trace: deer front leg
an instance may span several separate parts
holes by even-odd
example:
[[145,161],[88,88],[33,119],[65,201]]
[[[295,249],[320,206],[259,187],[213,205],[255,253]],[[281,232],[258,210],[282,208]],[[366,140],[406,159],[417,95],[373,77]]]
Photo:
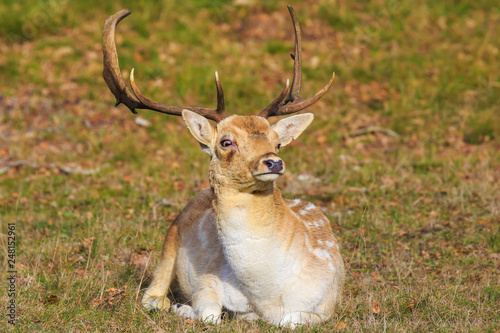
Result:
[[174,223],[168,232],[164,242],[162,257],[161,258],[158,266],[154,273],[153,281],[146,291],[142,300],[142,304],[147,310],[160,309],[168,309],[170,306],[170,302],[166,295],[175,274],[174,270],[175,268],[176,259],[180,241],[180,237],[178,231],[178,226]]
[[184,295],[192,300],[190,305],[184,305],[176,304],[171,308],[175,314],[185,317],[201,321],[217,324],[221,322],[223,286],[221,280],[214,274],[207,273],[197,277],[193,276],[195,284],[192,286],[194,292],[190,295]]
[[222,302],[220,295],[212,289],[208,288],[205,288],[193,293],[192,306],[181,304],[175,304],[171,307],[174,314],[184,317],[198,320],[215,324],[219,324],[221,322]]
[[278,324],[280,326],[288,327],[294,329],[304,324],[309,325],[320,323],[326,319],[325,316],[316,313],[308,312],[304,312],[291,312],[281,317]]
[[213,289],[209,288],[205,288],[196,292],[193,296],[193,309],[196,315],[197,319],[206,322],[217,324],[221,323],[222,303],[222,297]]
[[168,309],[170,306],[170,301],[167,297],[166,295],[158,296],[151,296],[147,294],[145,294],[141,302],[144,308],[149,311],[156,310],[161,310]]
[[154,274],[153,280],[151,284],[145,292],[141,304],[148,310],[168,310],[170,306],[170,301],[167,297],[167,292],[172,280],[173,268],[175,262],[175,258],[167,257],[162,257],[158,266]]

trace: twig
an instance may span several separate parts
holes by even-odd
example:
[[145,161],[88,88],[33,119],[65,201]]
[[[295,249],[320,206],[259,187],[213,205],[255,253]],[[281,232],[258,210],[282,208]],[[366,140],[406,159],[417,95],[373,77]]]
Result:
[[0,174],[7,172],[11,168],[20,166],[24,166],[29,167],[35,169],[44,168],[42,167],[49,168],[55,168],[59,170],[64,173],[71,174],[78,174],[89,175],[97,173],[102,169],[100,167],[93,169],[87,169],[75,168],[57,164],[56,163],[44,164],[39,164],[26,160],[20,160],[16,161],[0,161],[0,164],[3,164],[4,166],[0,168]]
[[[101,299],[97,299],[92,301],[92,304],[95,306],[103,305],[104,304],[113,305],[113,300],[119,301],[124,293],[126,291],[124,290],[118,290],[118,291],[112,294],[108,297]],[[121,295],[120,299],[116,300],[116,298]]]
[[400,139],[400,135],[393,131],[389,129],[377,126],[370,126],[365,128],[354,131],[349,133],[349,137],[354,137],[369,134],[376,132],[380,132],[384,134],[392,136]]

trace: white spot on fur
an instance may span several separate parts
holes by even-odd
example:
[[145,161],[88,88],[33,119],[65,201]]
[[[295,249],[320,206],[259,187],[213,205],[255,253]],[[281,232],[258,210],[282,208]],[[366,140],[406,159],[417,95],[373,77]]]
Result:
[[305,234],[305,242],[306,248],[307,248],[309,252],[313,252],[313,249],[310,243],[309,238],[307,234]]
[[332,263],[333,262],[329,262],[328,264],[329,268],[333,271],[335,271],[335,269]]
[[295,199],[290,203],[288,205],[289,207],[293,207],[299,204],[301,201],[300,199]]
[[319,248],[315,249],[314,248],[313,254],[317,257],[324,260],[331,260],[331,256],[329,252],[328,251],[323,249],[317,249]]
[[335,242],[330,241],[326,241],[326,246],[330,248],[333,247],[334,243]]
[[312,203],[308,203],[308,205],[298,213],[302,214],[300,215],[305,215],[309,213],[309,211],[315,208],[315,207]]
[[322,220],[318,220],[320,221],[315,221],[313,222],[314,226],[318,227],[318,228],[324,225],[324,221]]
[[314,209],[315,207],[316,206],[311,203],[309,203],[305,209],[308,210]]

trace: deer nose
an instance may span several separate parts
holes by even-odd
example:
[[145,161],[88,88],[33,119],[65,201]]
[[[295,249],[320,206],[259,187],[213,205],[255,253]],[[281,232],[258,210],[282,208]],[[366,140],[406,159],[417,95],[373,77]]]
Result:
[[263,162],[268,168],[270,172],[274,173],[278,173],[282,171],[283,169],[283,163],[281,159],[280,159],[276,161],[271,159],[266,159],[268,160],[264,160]]

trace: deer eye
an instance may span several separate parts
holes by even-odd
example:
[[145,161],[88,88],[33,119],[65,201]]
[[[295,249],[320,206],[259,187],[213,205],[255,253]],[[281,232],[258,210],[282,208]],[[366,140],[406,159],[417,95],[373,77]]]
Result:
[[281,144],[278,144],[276,148],[277,151],[279,151],[281,147]]
[[226,148],[234,144],[233,143],[231,140],[225,139],[226,140],[221,140],[220,144],[222,148]]

